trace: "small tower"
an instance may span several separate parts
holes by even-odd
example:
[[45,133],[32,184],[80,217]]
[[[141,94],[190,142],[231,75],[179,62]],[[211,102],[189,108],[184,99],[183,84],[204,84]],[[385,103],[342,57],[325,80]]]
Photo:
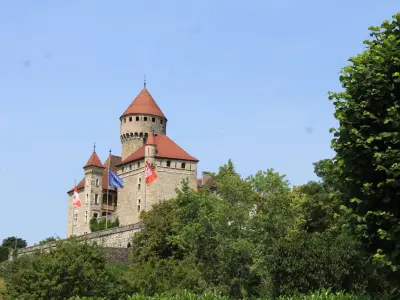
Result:
[[152,131],[155,136],[160,135],[166,135],[167,119],[144,85],[144,87],[131,104],[125,111],[120,118],[120,137],[122,145],[122,161],[124,159],[145,144],[147,138]]
[[157,146],[155,141],[155,137],[153,133],[154,132],[151,132],[148,137],[145,144],[145,162],[147,161],[151,165],[154,167],[155,163],[155,159],[157,152]]
[[101,211],[102,187],[103,175],[105,167],[102,164],[99,158],[94,149],[94,150],[88,161],[84,167],[85,185],[85,198],[80,200],[83,202],[82,207],[85,207],[90,222],[91,217],[101,216]]

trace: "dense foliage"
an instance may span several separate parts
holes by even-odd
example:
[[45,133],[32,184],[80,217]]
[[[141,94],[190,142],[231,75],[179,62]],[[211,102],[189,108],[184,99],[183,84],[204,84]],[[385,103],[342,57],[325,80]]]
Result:
[[399,282],[400,270],[400,12],[394,16],[392,21],[384,21],[380,27],[370,27],[372,39],[364,42],[366,50],[358,56],[349,58],[351,64],[342,70],[340,80],[345,91],[337,93],[331,93],[330,98],[334,100],[336,110],[335,115],[339,122],[339,128],[333,129],[334,135],[332,146],[335,151],[336,155],[330,164],[330,168],[325,170],[325,176],[336,182],[343,204],[355,213],[357,222],[355,228],[367,249],[373,256],[373,260],[383,273],[395,282]]
[[2,245],[0,246],[11,248],[24,248],[27,246],[27,242],[21,238],[13,237],[8,237],[2,241]]
[[[170,294],[159,294],[152,296],[146,296],[137,294],[121,298],[124,300],[228,300],[228,297],[207,292],[199,295],[191,293],[185,291],[176,295]],[[292,296],[283,296],[276,299],[279,300],[371,300],[371,297],[362,296],[358,296],[350,294],[346,294],[341,292],[336,293],[332,293],[328,291],[325,290],[306,295]],[[79,297],[78,297],[73,297],[68,300],[106,300],[106,298]],[[267,298],[263,297],[258,300],[268,300],[273,298]]]
[[7,260],[9,255],[9,248],[4,246],[0,246],[0,263]]
[[84,243],[79,243],[73,239],[69,239],[64,241],[59,242],[56,248],[47,253],[42,253],[29,257],[20,257],[11,264],[5,272],[5,276],[7,292],[5,299],[62,299],[74,296],[90,296],[115,297],[115,294],[123,294],[122,288],[128,293],[134,292],[107,267],[104,255],[101,249]]
[[114,221],[110,219],[107,219],[106,221],[105,217],[101,217],[103,218],[92,218],[90,221],[90,226],[91,232],[93,232],[110,228],[117,227],[119,226],[119,220],[117,217]]
[[60,238],[59,237],[55,237],[51,236],[52,237],[48,237],[40,241],[39,240],[39,245],[43,245],[48,243],[53,242],[60,240]]

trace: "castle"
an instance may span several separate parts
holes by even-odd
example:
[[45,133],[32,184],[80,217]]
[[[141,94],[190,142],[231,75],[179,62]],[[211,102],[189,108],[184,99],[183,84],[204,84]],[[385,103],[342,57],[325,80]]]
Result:
[[[76,185],[81,203],[81,207],[74,207],[73,201],[74,189],[68,190],[68,221],[67,236],[78,236],[90,233],[90,219],[95,218],[108,217],[119,220],[120,226],[130,225],[138,222],[141,210],[150,210],[152,205],[161,201],[170,199],[176,196],[176,188],[181,186],[184,180],[188,181],[189,187],[196,189],[205,184],[209,184],[210,178],[207,172],[203,172],[202,179],[197,179],[197,165],[199,160],[189,154],[167,136],[167,119],[147,89],[145,82],[144,87],[125,111],[120,118],[120,138],[122,146],[122,156],[110,155],[103,164],[94,150],[84,167],[84,178]],[[113,189],[108,184],[108,168],[123,179],[123,189]],[[146,186],[145,179],[145,169],[146,161],[150,163],[158,177],[152,184]]]

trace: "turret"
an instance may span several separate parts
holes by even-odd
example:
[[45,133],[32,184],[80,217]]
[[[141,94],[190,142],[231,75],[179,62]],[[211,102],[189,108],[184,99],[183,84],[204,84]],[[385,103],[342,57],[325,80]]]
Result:
[[95,215],[100,216],[101,207],[102,187],[104,168],[99,158],[94,150],[91,156],[86,164],[83,168],[84,169],[85,183],[85,198],[81,200],[90,212]]
[[146,88],[146,83],[144,87],[131,104],[125,111],[120,118],[120,137],[122,145],[122,161],[124,159],[145,144],[148,137],[153,131],[155,136],[160,135],[166,135],[167,119],[151,95]]
[[146,139],[145,148],[145,161],[148,161],[150,165],[154,166],[155,164],[155,159],[157,152],[157,146],[155,141],[155,137],[153,133],[150,133],[147,140]]

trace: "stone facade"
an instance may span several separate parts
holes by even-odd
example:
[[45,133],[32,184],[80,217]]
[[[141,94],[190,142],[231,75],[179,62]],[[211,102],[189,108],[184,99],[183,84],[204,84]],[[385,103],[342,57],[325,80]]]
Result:
[[[107,249],[108,248],[112,249],[119,248],[129,248],[132,244],[132,239],[134,234],[142,229],[142,225],[139,223],[126,226],[122,226],[100,231],[95,232],[84,235],[77,237],[78,241],[85,242],[92,244],[97,244],[97,245]],[[18,250],[18,256],[30,255],[37,252],[46,252],[55,247],[57,242],[53,242],[42,245],[33,246]],[[116,253],[126,253],[116,250],[109,250],[112,252],[110,255],[115,257],[110,259],[115,259]],[[12,260],[12,255],[10,255],[9,260]]]
[[[129,165],[119,172],[119,176],[124,180],[124,188],[118,190],[118,197],[119,201],[118,212],[118,216],[121,225],[125,225],[135,223],[139,221],[139,216],[141,211],[147,209],[151,209],[152,205],[161,201],[170,199],[176,196],[176,188],[181,186],[183,181],[188,181],[191,188],[196,189],[197,179],[197,163],[191,163],[175,160],[155,159],[154,169],[158,177],[151,185],[146,186],[145,181],[145,164],[144,160],[139,161]],[[167,161],[171,163],[167,168]],[[186,165],[182,169],[182,162]]]
[[[73,202],[74,193],[72,189],[68,193],[68,221],[67,236],[74,235],[78,236],[90,233],[90,221],[93,217],[98,218],[104,216],[106,212],[111,214],[110,218],[114,219],[118,218],[121,226],[138,223],[140,212],[151,209],[153,205],[161,201],[176,197],[176,188],[182,187],[182,181],[187,181],[190,187],[194,189],[198,189],[197,170],[197,164],[198,160],[191,156],[167,137],[167,119],[145,87],[120,118],[120,137],[122,148],[122,155],[109,160],[111,164],[102,164],[94,151],[84,169],[84,178],[77,186],[79,197],[81,201],[81,207],[74,207]],[[116,190],[108,187],[108,167],[122,179],[124,187]],[[145,184],[146,161],[150,163],[159,178],[149,185]],[[107,191],[110,197],[107,202]]]
[[167,119],[159,116],[151,115],[140,115],[133,114],[120,117],[120,136],[122,147],[122,160],[137,150],[144,144],[148,134],[154,132],[155,135],[166,135]]

